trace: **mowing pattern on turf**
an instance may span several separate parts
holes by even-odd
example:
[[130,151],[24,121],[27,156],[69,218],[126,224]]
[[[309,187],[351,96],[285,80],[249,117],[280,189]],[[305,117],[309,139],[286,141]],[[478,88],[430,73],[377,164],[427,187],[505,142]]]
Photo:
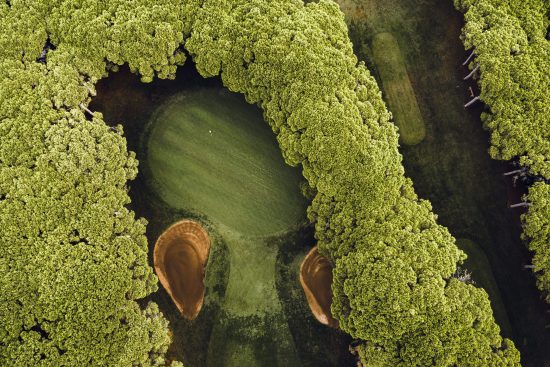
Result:
[[396,124],[399,128],[400,140],[403,144],[410,145],[414,145],[420,143],[424,138],[426,134],[424,123],[416,98],[415,93],[407,73],[407,69],[397,41],[391,33],[383,32],[374,36],[372,43],[373,60],[380,77],[390,111],[392,112]]
[[177,95],[162,106],[153,117],[148,143],[148,164],[160,196],[173,208],[192,209],[205,214],[212,220],[223,224],[240,233],[248,235],[266,235],[286,230],[304,216],[305,209],[304,202],[299,189],[300,171],[286,167],[273,134],[266,125],[259,110],[244,103],[240,96],[216,89],[206,89]]

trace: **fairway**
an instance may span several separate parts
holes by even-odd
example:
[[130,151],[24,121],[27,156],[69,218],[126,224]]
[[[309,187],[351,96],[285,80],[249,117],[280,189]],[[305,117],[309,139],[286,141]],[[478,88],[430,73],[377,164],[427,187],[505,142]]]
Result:
[[[345,334],[319,323],[312,314],[299,281],[299,264],[316,239],[305,217],[307,204],[298,187],[303,178],[299,169],[288,167],[284,162],[275,137],[258,108],[247,103],[241,95],[229,92],[215,78],[203,79],[190,62],[182,67],[176,80],[156,80],[146,85],[126,68],[100,83],[98,96],[93,108],[104,113],[108,121],[123,121],[130,150],[136,151],[140,164],[139,174],[129,187],[136,216],[147,218],[147,234],[151,255],[160,236],[183,219],[198,223],[209,234],[211,245],[204,276],[204,301],[195,319],[185,318],[163,285],[152,297],[169,320],[173,341],[168,353],[171,358],[192,367],[223,366],[305,366],[332,367],[352,364],[352,357],[348,350],[350,340]],[[192,289],[177,288],[183,294]],[[296,265],[292,260],[298,255]]]
[[207,366],[264,366],[271,363],[297,366],[301,365],[279,296],[276,287],[276,263],[278,248],[268,245],[269,239],[290,231],[305,220],[306,202],[299,190],[301,175],[300,171],[285,164],[275,138],[256,107],[246,104],[242,97],[220,89],[206,88],[177,94],[160,106],[153,114],[146,134],[147,167],[152,188],[170,207],[196,213],[207,218],[223,238],[229,249],[230,272],[220,318],[215,323],[210,340]]
[[171,207],[198,211],[205,214],[212,220],[221,223],[242,234],[251,235],[264,235],[286,230],[304,216],[305,210],[304,201],[299,190],[300,172],[285,165],[279,148],[273,134],[264,121],[259,110],[245,103],[240,96],[220,89],[204,89],[191,92],[181,93],[170,99],[157,110],[152,119],[147,149],[148,165],[154,180],[154,188]]
[[403,144],[410,145],[414,145],[420,143],[424,138],[426,134],[424,123],[417,101],[398,42],[391,33],[383,32],[375,35],[372,41],[373,60],[378,71],[390,110],[394,116],[394,120],[399,129],[400,140]]

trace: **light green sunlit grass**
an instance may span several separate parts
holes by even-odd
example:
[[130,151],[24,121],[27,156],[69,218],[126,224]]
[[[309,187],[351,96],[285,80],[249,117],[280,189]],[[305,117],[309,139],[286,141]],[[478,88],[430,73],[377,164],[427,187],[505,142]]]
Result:
[[372,41],[373,62],[375,63],[378,70],[389,107],[394,117],[394,121],[399,128],[400,140],[403,144],[410,145],[414,145],[419,143],[424,139],[426,134],[424,122],[416,98],[415,93],[411,84],[403,57],[397,41],[391,33],[384,32],[375,35]]
[[148,143],[148,164],[160,196],[173,207],[196,210],[242,234],[251,235],[271,234],[284,230],[293,225],[304,216],[305,204],[299,189],[300,172],[286,166],[273,134],[266,125],[258,109],[243,102],[239,96],[215,89],[206,89],[190,93],[180,94],[163,105],[155,115]]

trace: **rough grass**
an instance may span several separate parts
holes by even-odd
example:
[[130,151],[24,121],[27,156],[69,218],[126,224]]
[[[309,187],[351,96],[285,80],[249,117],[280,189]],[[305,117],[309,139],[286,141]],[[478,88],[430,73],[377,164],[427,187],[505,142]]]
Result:
[[398,42],[392,34],[387,32],[376,34],[372,40],[372,45],[373,61],[377,68],[389,108],[393,115],[395,123],[399,127],[400,140],[403,144],[410,145],[414,145],[419,143],[424,139],[426,134],[424,122],[416,98]]
[[278,249],[267,245],[264,238],[249,238],[227,233],[224,237],[232,251],[231,262],[232,271],[230,275],[224,303],[224,310],[233,315],[242,317],[260,314],[281,312],[282,308],[275,290],[275,261]]

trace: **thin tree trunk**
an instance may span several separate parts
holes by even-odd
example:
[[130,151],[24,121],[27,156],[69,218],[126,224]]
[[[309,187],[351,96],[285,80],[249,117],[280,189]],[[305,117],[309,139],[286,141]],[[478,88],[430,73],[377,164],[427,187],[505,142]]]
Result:
[[96,92],[87,84],[86,83],[84,84],[88,91],[90,95],[95,97],[96,96]]
[[477,96],[475,97],[463,106],[465,107],[463,108],[467,108],[472,105],[480,99],[480,98],[481,97]]
[[473,49],[471,53],[466,60],[462,65],[465,66],[469,63],[472,58],[473,58],[475,50],[474,51]]
[[92,116],[95,114],[90,110],[82,103],[80,103],[79,106],[86,112]]
[[510,208],[527,207],[528,207],[532,205],[533,204],[526,202],[520,202],[522,203],[513,204],[508,207]]
[[467,80],[471,78],[476,72],[479,68],[480,67],[478,63],[475,68],[465,77],[464,78],[463,80]]
[[522,169],[518,169],[504,173],[503,176],[508,176],[513,175],[517,173],[520,173],[525,171],[525,168],[520,168]]

